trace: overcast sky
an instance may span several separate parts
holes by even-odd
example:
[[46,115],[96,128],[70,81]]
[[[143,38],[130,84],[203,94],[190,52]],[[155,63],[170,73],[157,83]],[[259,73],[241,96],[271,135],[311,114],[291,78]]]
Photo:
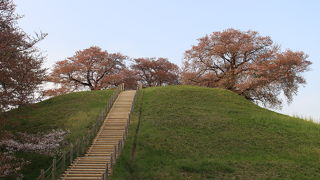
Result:
[[284,49],[301,50],[309,54],[309,60],[313,62],[311,71],[305,74],[308,83],[301,88],[293,103],[283,108],[280,112],[292,115],[310,116],[320,121],[320,64],[319,60],[320,36],[320,1],[314,0],[271,0],[265,1],[247,0],[137,0],[27,0],[14,0],[17,6],[17,12],[26,16],[19,23],[20,27],[30,34],[41,31],[48,33],[48,37],[37,45],[47,56],[46,67],[50,67],[57,61],[73,55],[76,50],[80,50],[95,45],[112,52],[120,52],[131,57],[166,57],[172,62],[181,65],[184,51],[191,48],[191,45],[197,44],[197,39],[207,34],[229,28],[258,31],[262,36],[269,36]]

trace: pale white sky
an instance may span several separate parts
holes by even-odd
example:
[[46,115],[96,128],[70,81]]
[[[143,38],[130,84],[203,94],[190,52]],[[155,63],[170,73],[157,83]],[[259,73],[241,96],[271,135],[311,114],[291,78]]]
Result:
[[120,52],[131,57],[164,57],[181,66],[184,51],[191,48],[195,44],[197,39],[207,34],[229,28],[244,30],[254,30],[265,36],[269,36],[284,49],[301,50],[310,55],[309,60],[313,62],[312,70],[305,74],[307,81],[306,86],[300,89],[292,104],[283,108],[282,113],[310,116],[320,121],[320,65],[319,61],[320,23],[320,1],[314,0],[303,1],[299,0],[272,0],[266,1],[244,0],[152,0],[63,0],[15,0],[18,13],[26,15],[18,24],[28,33],[43,31],[50,35],[38,45],[47,55],[46,67],[50,67],[57,61],[73,55],[76,50],[80,50],[93,45],[99,46],[106,50],[113,52]]

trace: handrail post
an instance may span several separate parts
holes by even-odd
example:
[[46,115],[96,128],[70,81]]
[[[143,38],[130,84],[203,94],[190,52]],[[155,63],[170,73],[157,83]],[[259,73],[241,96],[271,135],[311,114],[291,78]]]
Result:
[[75,144],[75,157],[78,157],[79,155],[79,140],[77,140]]
[[52,170],[51,174],[52,180],[56,180],[55,176],[56,172],[56,158],[54,158],[53,161],[52,166]]
[[86,143],[84,135],[82,138],[82,143],[83,141],[81,149],[81,154],[85,153],[86,148],[85,150]]
[[64,150],[62,157],[62,169],[64,172],[66,165],[66,154]]
[[40,180],[45,180],[45,173],[44,169],[41,169],[40,174]]
[[125,126],[129,126],[131,118],[131,113],[129,111],[128,116],[127,125]]
[[110,174],[112,174],[113,162],[113,154],[111,154],[110,165]]
[[116,162],[117,156],[117,145],[114,145],[114,159]]
[[128,133],[128,126],[126,126],[125,129],[125,137],[127,137]]
[[109,163],[107,163],[106,166],[106,180],[110,179],[109,178]]
[[90,134],[90,139],[94,138],[94,133],[96,126],[95,124],[93,129],[91,129]]
[[121,149],[120,150],[121,146],[121,138],[118,143],[118,157],[120,155]]
[[73,158],[73,144],[71,143],[70,147],[71,145],[70,150],[70,166],[72,164]]

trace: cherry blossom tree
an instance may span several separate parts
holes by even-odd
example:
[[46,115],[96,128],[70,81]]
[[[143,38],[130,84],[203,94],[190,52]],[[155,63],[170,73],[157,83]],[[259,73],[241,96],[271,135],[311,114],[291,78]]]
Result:
[[39,87],[46,78],[46,69],[42,68],[44,58],[36,47],[35,45],[40,41],[45,38],[46,34],[40,33],[33,37],[25,33],[21,28],[17,26],[17,22],[21,17],[15,13],[15,6],[11,0],[0,0],[0,77],[0,113],[14,107],[20,106],[29,103],[34,102],[36,97],[35,93],[39,91]]
[[64,59],[66,60],[59,61],[55,64],[52,72],[49,77],[49,81],[58,84],[60,84],[60,88],[49,90],[46,93],[46,95],[54,95],[63,94],[67,92],[78,90],[80,88],[88,88],[91,90],[98,90],[103,89],[109,86],[111,84],[108,84],[110,77],[120,72],[125,67],[124,60],[128,58],[120,53],[109,53],[96,46],[92,46],[92,47],[82,50],[76,52],[74,56]]
[[241,95],[252,101],[272,107],[280,107],[282,102],[278,95],[284,94],[288,102],[292,101],[293,97],[298,91],[299,85],[307,83],[301,74],[307,71],[311,62],[307,60],[307,56],[304,52],[288,50],[282,51],[279,46],[274,44],[270,37],[266,36],[261,36],[258,32],[252,31],[243,31],[232,29],[228,29],[221,32],[215,32],[199,39],[197,44],[185,52],[185,58],[182,76],[182,83],[211,87],[218,87],[228,89]]
[[138,58],[133,60],[136,62],[130,67],[134,70],[138,72],[138,75],[141,82],[146,86],[152,86],[171,85],[178,84],[179,82],[179,70],[178,66],[170,62],[165,58]]

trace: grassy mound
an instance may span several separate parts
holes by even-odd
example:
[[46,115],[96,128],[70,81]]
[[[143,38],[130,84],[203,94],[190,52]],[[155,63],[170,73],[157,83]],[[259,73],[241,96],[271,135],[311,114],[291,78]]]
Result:
[[[186,86],[170,86],[144,89],[137,102],[128,138],[121,156],[115,167],[111,180],[125,180],[129,179],[142,180],[150,180],[155,179],[159,180],[196,179],[202,180],[209,179],[320,179],[320,126],[317,124],[277,113],[261,108],[238,95],[226,90]],[[139,110],[141,110],[140,123],[138,123]]]
[[[46,132],[55,129],[69,130],[70,132],[65,139],[69,142],[75,142],[76,139],[88,131],[89,127],[91,127],[102,110],[107,103],[108,98],[112,95],[113,91],[108,90],[106,91],[92,91],[72,93],[65,95],[59,96],[31,105],[8,112],[4,115],[7,121],[6,130],[13,133],[18,132],[25,132],[35,134],[41,132]],[[49,166],[52,159],[52,157],[35,153],[16,153],[16,156],[31,162],[32,163],[24,167],[21,171],[25,178],[23,179],[36,179],[40,172],[40,169],[44,169]]]

